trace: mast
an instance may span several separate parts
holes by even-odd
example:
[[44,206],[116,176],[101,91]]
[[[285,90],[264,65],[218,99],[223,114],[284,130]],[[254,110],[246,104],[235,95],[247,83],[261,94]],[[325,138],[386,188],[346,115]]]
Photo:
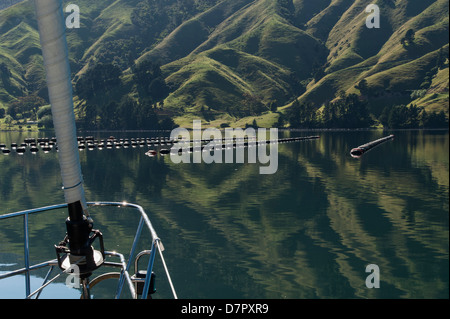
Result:
[[[61,268],[66,269],[75,263],[79,266],[81,278],[86,279],[94,269],[100,266],[103,260],[93,249],[91,245],[96,237],[101,237],[101,233],[92,229],[92,221],[89,217],[84,191],[82,174],[79,157],[73,102],[71,75],[69,63],[64,18],[61,0],[34,0],[44,64],[56,138],[58,144],[59,158],[65,201],[67,203],[69,216],[66,221],[67,236],[56,248],[59,260],[59,253],[63,252],[69,257],[59,263]],[[95,232],[93,236],[89,236],[91,232]],[[68,243],[70,250],[65,247]]]
[[73,109],[73,99],[70,67],[68,61],[68,52],[65,34],[65,26],[61,0],[35,0],[35,5],[37,16],[42,53],[46,72],[46,77],[52,113],[55,132],[58,144],[59,158],[63,186],[66,203],[69,204],[80,202],[84,212],[87,210],[86,200],[84,194],[77,142],[74,110]]

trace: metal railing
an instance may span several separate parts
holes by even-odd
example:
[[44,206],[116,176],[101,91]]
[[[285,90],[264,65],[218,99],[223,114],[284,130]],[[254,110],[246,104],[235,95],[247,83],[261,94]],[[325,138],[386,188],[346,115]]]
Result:
[[[145,278],[141,294],[142,298],[147,298],[149,291],[151,281],[151,277],[157,250],[159,254],[174,298],[178,299],[162,253],[164,249],[160,240],[147,215],[142,207],[135,204],[124,202],[88,202],[88,207],[97,206],[130,207],[136,209],[140,214],[140,218],[129,256],[128,261],[125,260],[124,255],[116,252],[105,251],[105,255],[115,257],[119,257],[120,263],[106,261],[102,264],[106,266],[122,268],[120,274],[114,273],[119,277],[117,288],[115,295],[115,299],[120,298],[125,281],[127,282],[131,294],[134,299],[139,298],[135,288],[136,284],[130,276],[129,272],[133,257],[136,253],[136,250],[144,224],[150,232],[152,239],[151,249],[144,252],[150,256],[147,266]],[[0,274],[0,280],[17,275],[25,274],[25,285],[26,299],[36,295],[37,299],[43,289],[60,276],[67,271],[63,270],[52,279],[48,279],[55,266],[58,266],[58,259],[50,260],[36,264],[30,266],[29,225],[28,220],[29,215],[42,213],[63,208],[67,208],[67,203],[49,206],[0,215],[0,223],[2,220],[23,216],[24,242],[24,260],[25,266],[15,270]],[[42,285],[36,290],[31,293],[30,284],[30,272],[44,267],[50,267]],[[140,258],[139,253],[136,258]]]

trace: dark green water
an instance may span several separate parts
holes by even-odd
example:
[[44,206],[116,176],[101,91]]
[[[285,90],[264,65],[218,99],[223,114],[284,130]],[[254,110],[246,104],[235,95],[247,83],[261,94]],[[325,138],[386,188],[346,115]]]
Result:
[[[283,132],[287,136],[320,135],[320,139],[278,145],[278,171],[271,175],[259,175],[260,164],[174,164],[169,156],[151,158],[144,155],[146,148],[81,151],[80,155],[87,200],[126,201],[143,205],[166,249],[164,255],[179,298],[449,298],[449,292],[449,136],[448,131],[362,131],[358,132]],[[46,153],[0,156],[0,186],[1,214],[64,202],[56,152]],[[66,212],[60,212],[30,217],[31,263],[55,258],[53,246],[64,237]],[[136,229],[137,219],[119,210],[94,209],[91,213],[94,219],[94,226],[104,233],[107,250],[119,250],[124,246],[127,254]],[[22,220],[14,221],[7,220],[0,227],[0,272],[23,266]],[[358,160],[349,155],[350,149],[391,133],[397,137],[372,150]],[[24,298],[24,291],[16,292],[23,283],[23,277],[0,284],[0,298]],[[367,289],[365,268],[369,263],[378,265],[380,272],[380,288]],[[156,263],[158,298],[171,298],[161,264]],[[0,143],[20,142],[33,134],[0,132]],[[105,282],[92,289],[94,297],[111,297],[114,287]],[[80,297],[77,290],[66,288],[61,280],[59,286],[48,294],[48,298],[59,298],[62,290],[74,298]],[[114,133],[116,138],[155,136],[151,133]],[[99,134],[98,138],[107,138],[109,134]]]

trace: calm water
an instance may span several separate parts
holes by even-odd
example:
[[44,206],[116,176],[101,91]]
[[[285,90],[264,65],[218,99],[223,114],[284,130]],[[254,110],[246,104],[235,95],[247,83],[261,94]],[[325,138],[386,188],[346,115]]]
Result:
[[[279,145],[278,170],[274,175],[259,175],[260,164],[174,164],[168,156],[151,158],[144,155],[146,148],[81,151],[80,155],[87,200],[126,201],[140,204],[145,208],[166,248],[164,254],[179,298],[449,298],[449,136],[448,131],[364,131],[360,132],[283,132],[288,136],[320,135],[320,139]],[[31,154],[0,156],[0,186],[1,214],[64,202],[56,152]],[[31,263],[55,258],[54,245],[64,238],[66,211],[56,211],[48,215],[30,216]],[[96,209],[91,212],[95,227],[104,233],[106,250],[129,249],[138,221],[119,209]],[[22,223],[20,219],[16,221],[6,220],[0,227],[0,273],[23,266]],[[372,150],[358,160],[348,155],[351,148],[392,133],[396,138]],[[23,298],[25,293],[17,288],[23,284],[23,278],[0,281],[0,298]],[[380,288],[367,289],[365,268],[369,263],[378,265],[380,272]],[[77,290],[67,288],[61,281],[41,297],[59,298],[64,291],[70,298],[79,298]],[[158,298],[171,298],[161,264],[156,263]],[[0,132],[0,143],[22,142],[25,137],[37,137],[37,134]],[[111,297],[114,287],[105,282],[92,289],[93,297]],[[155,136],[151,133],[114,133],[116,138]],[[37,272],[31,281],[40,281],[45,274]],[[97,138],[107,138],[109,134],[99,134]]]

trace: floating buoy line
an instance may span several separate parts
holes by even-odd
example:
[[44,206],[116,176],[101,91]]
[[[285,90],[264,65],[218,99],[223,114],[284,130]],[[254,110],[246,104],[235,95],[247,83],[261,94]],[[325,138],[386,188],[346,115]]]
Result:
[[390,135],[367,143],[352,149],[351,148],[350,155],[354,158],[360,158],[360,157],[371,149],[385,142],[394,138],[394,135]]
[[[96,139],[91,135],[86,137],[77,137],[79,151],[92,150],[131,148],[150,148],[145,154],[151,157],[158,155],[166,155],[170,153],[173,145],[184,141],[180,139],[172,139],[168,137],[124,138],[118,139],[112,136],[105,139]],[[219,142],[216,140],[207,139],[197,140],[190,140],[188,147],[181,147],[176,151],[181,153],[183,149],[189,152],[219,150],[229,148],[258,146],[259,145],[266,145],[272,143],[285,143],[316,139],[320,136],[307,136],[303,137],[284,138],[273,140],[256,140],[256,138],[237,138],[223,139]],[[56,137],[50,138],[25,138],[22,143],[17,143],[13,142],[9,145],[0,142],[0,150],[4,155],[8,155],[13,152],[22,155],[28,151],[33,154],[40,152],[48,153],[52,151],[58,151],[58,147]]]
[[[189,143],[194,145],[192,145],[176,148],[170,150],[166,149],[161,149],[161,155],[165,155],[171,153],[182,153],[184,150],[190,153],[195,152],[206,152],[214,150],[219,150],[241,148],[266,145],[275,143],[280,144],[294,142],[317,139],[321,136],[307,136],[303,137],[286,138],[270,140],[260,140],[244,138],[232,139],[222,139],[221,143],[213,140],[203,140],[193,141]],[[151,157],[156,155],[156,150],[150,150],[145,154]],[[184,142],[180,140],[176,142],[178,143]]]
[[18,143],[12,142],[9,147],[4,143],[0,143],[0,148],[1,152],[5,155],[9,155],[13,151],[20,155],[24,154],[28,149],[31,153],[35,154],[41,150],[45,153],[49,152],[53,149],[57,150],[56,138],[26,138],[23,143]]

